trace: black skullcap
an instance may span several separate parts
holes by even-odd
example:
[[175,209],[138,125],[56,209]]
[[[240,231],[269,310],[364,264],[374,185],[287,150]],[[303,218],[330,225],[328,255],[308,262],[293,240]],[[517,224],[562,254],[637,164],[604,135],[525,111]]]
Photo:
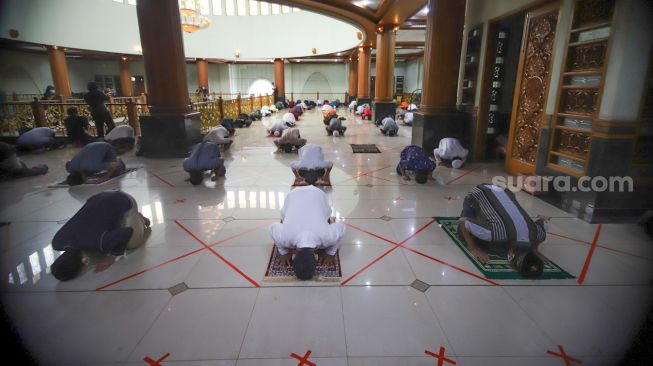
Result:
[[311,248],[299,248],[296,252],[293,262],[294,271],[296,276],[297,277],[302,280],[307,280],[312,278],[315,272],[316,264],[316,260],[314,254],[314,250]]

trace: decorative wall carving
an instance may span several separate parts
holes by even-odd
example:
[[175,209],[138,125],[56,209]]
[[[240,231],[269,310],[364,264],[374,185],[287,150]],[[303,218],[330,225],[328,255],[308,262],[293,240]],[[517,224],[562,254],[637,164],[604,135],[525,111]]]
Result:
[[552,55],[558,16],[558,10],[535,17],[530,20],[527,38],[523,72],[521,76],[518,104],[518,110],[515,123],[511,155],[512,158],[533,165],[537,155],[540,122],[548,89],[549,75],[551,71]]
[[558,147],[554,150],[585,158],[588,156],[591,142],[591,135],[567,130],[559,130],[559,134],[557,142]]
[[567,113],[576,113],[591,114],[596,112],[598,107],[598,89],[564,89],[561,96],[562,100],[562,110]]
[[567,71],[580,71],[590,69],[599,69],[603,67],[607,50],[607,42],[599,42],[590,44],[580,45],[569,48],[569,54],[568,58]]

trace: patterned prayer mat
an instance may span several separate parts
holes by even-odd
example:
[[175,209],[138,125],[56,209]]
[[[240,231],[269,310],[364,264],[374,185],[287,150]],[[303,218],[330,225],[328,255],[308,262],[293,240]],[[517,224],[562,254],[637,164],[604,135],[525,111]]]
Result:
[[350,144],[351,148],[352,146],[353,153],[381,153],[381,152],[375,144]]
[[[91,176],[86,178],[86,181],[81,185],[94,185],[103,184],[114,180],[124,176],[139,169],[141,167],[128,167],[124,172],[119,175],[114,176],[109,178],[102,178],[98,176],[102,174]],[[67,188],[71,187],[65,179],[61,182],[48,185],[48,188]]]
[[[295,276],[293,266],[281,266],[277,264],[279,256],[276,245],[273,245],[272,251],[264,278],[264,281],[269,282],[282,282],[301,281]],[[337,251],[335,264],[332,266],[328,266],[316,265],[316,272],[312,280],[314,281],[329,282],[341,281],[342,276],[340,264],[339,253]]]
[[[507,260],[506,251],[498,248],[484,247],[488,252],[490,260],[484,264],[480,262],[472,255],[465,242],[458,237],[458,217],[435,217],[434,219],[456,244],[483,274],[487,279],[515,279],[513,280],[528,279],[523,277],[515,270]],[[573,279],[575,277],[564,270],[550,260],[545,264],[543,274],[539,279]]]

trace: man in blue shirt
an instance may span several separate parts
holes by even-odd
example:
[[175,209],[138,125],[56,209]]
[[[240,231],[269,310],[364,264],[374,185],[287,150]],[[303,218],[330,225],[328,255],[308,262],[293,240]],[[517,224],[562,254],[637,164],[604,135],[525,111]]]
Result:
[[117,156],[115,148],[108,143],[104,142],[94,142],[87,145],[65,165],[66,170],[70,173],[67,179],[68,185],[75,185],[82,184],[89,176],[101,174],[99,180],[110,178],[122,174],[125,169],[125,165]]
[[183,163],[184,170],[190,174],[190,182],[194,185],[198,185],[202,183],[204,171],[210,170],[213,172],[212,181],[216,181],[219,177],[224,176],[226,171],[224,167],[224,162],[220,155],[219,146],[213,142],[203,141],[195,146],[192,151],[189,158],[185,159]]

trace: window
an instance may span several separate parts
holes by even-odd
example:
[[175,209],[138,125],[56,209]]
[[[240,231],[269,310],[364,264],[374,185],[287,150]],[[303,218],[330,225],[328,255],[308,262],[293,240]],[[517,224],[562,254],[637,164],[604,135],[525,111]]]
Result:
[[200,12],[201,14],[205,15],[209,15],[210,13],[210,11],[209,0],[199,0]]
[[262,1],[260,3],[260,14],[263,15],[269,15],[269,3]]
[[237,15],[242,16],[243,16],[247,15],[246,10],[246,0],[237,0]]
[[223,15],[223,0],[213,0],[213,14],[216,15]]
[[127,0],[127,3],[130,5],[136,5],[136,0]]
[[290,7],[284,5],[283,7],[282,5],[282,13],[285,13],[283,14],[290,12]]
[[226,0],[226,5],[225,9],[226,11],[226,15],[231,16],[235,15],[234,0]]
[[272,14],[275,15],[280,14],[280,5],[278,4],[273,4],[271,5],[272,9]]
[[255,96],[268,94],[271,95],[273,94],[273,89],[272,84],[269,80],[263,79],[258,79],[251,84],[248,90],[248,95],[255,95]]
[[258,10],[258,2],[254,0],[250,0],[250,15],[258,15],[259,11]]

